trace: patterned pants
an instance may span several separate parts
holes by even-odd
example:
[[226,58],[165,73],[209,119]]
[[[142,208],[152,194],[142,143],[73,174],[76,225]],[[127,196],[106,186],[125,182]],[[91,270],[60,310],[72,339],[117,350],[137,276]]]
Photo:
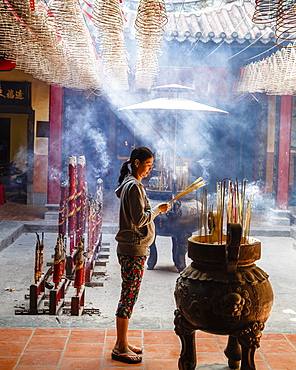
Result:
[[124,318],[128,319],[131,317],[134,305],[136,303],[138,296],[143,275],[145,262],[147,258],[146,256],[134,256],[124,255],[118,254],[118,259],[121,266],[121,270],[122,284],[121,294],[117,309],[116,314],[119,318]]

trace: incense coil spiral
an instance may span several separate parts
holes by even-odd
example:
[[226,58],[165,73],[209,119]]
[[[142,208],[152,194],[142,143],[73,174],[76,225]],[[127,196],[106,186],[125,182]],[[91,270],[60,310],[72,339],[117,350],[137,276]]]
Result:
[[[30,7],[28,2],[12,1],[5,1],[7,7],[5,16],[7,22],[10,26],[6,35],[6,39],[8,39],[8,43],[5,52],[8,58],[17,61],[17,68],[22,68],[26,72],[31,73],[37,70],[39,75],[41,73],[40,69],[43,65],[45,51],[43,50],[42,45],[43,40],[40,36],[41,31],[44,35],[48,34],[46,29],[43,33],[43,26],[41,21],[36,16],[37,12],[31,12]],[[37,11],[41,4],[37,3]]]
[[262,61],[252,63],[242,68],[240,79],[238,85],[238,91],[253,92],[265,92],[269,95],[291,95],[295,93],[296,79],[296,53],[295,49],[296,45],[296,40],[285,48],[283,48]]
[[[289,54],[285,64],[285,73],[283,81],[283,84],[285,84],[289,86],[291,90],[291,91],[295,92],[296,76],[296,53],[295,49],[296,45],[295,41],[292,46],[287,50],[289,50]],[[282,49],[282,51],[284,50],[286,49]]]
[[282,0],[256,0],[255,5],[255,9],[252,20],[254,23],[263,24],[268,23],[275,22],[278,16],[279,10],[278,8],[281,1]]
[[[275,34],[278,39],[288,41],[292,41],[296,40],[296,4],[293,2],[289,3],[281,0],[278,6],[278,13],[277,17]],[[277,39],[277,45],[280,47],[284,47],[280,44]]]
[[285,77],[287,73],[287,69],[291,55],[292,47],[292,43],[290,47],[288,44],[288,47],[281,50],[275,53],[275,57],[277,65],[277,75],[275,76],[276,80],[276,84],[278,88],[279,93],[277,94],[282,95],[293,95],[293,91],[295,90],[295,81],[293,81],[289,79],[285,79]]
[[148,1],[140,0],[137,11],[137,16],[135,22],[137,44],[138,48],[136,64],[136,73],[135,78],[136,88],[143,88],[148,89],[152,86],[158,71],[158,57],[161,53],[161,39],[163,35],[165,26],[168,20],[166,13],[165,1]]
[[237,91],[243,92],[247,91],[247,87],[248,75],[249,70],[248,66],[245,66],[241,68],[239,81],[238,82]]
[[245,82],[246,86],[246,91],[250,92],[254,92],[254,79],[255,67],[255,63],[251,63],[251,64],[247,66],[246,73],[246,78]]
[[164,31],[164,27],[167,23],[168,19],[166,13],[165,1],[140,1],[137,11],[137,16],[135,22],[135,27],[139,34],[151,35],[152,30],[154,35],[162,35]]
[[118,0],[112,0],[108,2],[104,0],[95,0],[93,14],[94,23],[98,30],[100,46],[99,46],[101,58],[102,58],[104,66],[104,71],[112,87],[121,90],[128,90],[128,82],[127,73],[128,69],[125,49],[123,27],[123,19],[122,14]]
[[255,62],[253,66],[253,70],[251,82],[251,87],[250,92],[263,92],[264,90],[264,89],[262,85],[262,76],[261,71],[260,62]]
[[67,62],[68,73],[65,77],[60,75],[60,81],[67,87],[69,78],[70,76],[70,84],[74,87],[81,89],[81,82],[87,88],[91,88],[91,82],[94,87],[100,88],[102,85],[101,77],[100,79],[101,72],[90,36],[89,31],[86,26],[80,6],[75,0],[53,0],[50,4],[50,10],[54,17],[55,24],[58,28],[58,31],[61,38],[60,43]]
[[3,35],[0,41],[1,52],[9,59],[16,62],[16,68],[33,75],[34,77],[47,83],[77,88],[100,88],[102,85],[100,77],[100,67],[79,5],[75,0],[63,1],[52,0],[50,10],[45,3],[39,0],[35,0],[35,8],[34,12],[30,0],[3,0],[0,4],[0,29]]

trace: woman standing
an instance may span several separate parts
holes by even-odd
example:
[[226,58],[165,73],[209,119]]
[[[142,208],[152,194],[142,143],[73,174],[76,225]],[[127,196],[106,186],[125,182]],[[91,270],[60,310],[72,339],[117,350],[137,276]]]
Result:
[[[118,243],[117,249],[118,259],[121,266],[121,271],[122,285],[121,294],[116,313],[116,319],[117,339],[112,352],[112,359],[127,363],[138,363],[142,361],[141,349],[129,344],[127,336],[129,321],[132,314],[133,308],[138,296],[142,278],[144,271],[144,265],[149,252],[149,247],[152,243],[155,237],[154,218],[159,214],[167,212],[171,206],[167,203],[163,203],[152,209],[148,200],[141,180],[149,175],[152,169],[154,159],[153,154],[147,147],[137,147],[132,152],[129,160],[122,165],[119,180],[119,186],[115,191],[120,200],[119,229],[115,239]],[[131,168],[131,172],[128,166],[128,164]]]

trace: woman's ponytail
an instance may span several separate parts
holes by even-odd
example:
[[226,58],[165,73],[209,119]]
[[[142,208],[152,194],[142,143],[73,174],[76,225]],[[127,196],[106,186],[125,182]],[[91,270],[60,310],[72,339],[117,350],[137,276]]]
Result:
[[125,161],[122,166],[120,171],[120,175],[118,179],[119,186],[121,184],[126,176],[131,173],[131,172],[128,167],[129,162],[130,164],[130,159],[126,161]]

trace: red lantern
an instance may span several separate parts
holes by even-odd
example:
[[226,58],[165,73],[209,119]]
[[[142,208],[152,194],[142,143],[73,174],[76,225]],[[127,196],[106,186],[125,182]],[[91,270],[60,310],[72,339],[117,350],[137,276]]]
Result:
[[10,71],[14,69],[16,65],[16,63],[12,61],[2,58],[0,58],[0,71]]

